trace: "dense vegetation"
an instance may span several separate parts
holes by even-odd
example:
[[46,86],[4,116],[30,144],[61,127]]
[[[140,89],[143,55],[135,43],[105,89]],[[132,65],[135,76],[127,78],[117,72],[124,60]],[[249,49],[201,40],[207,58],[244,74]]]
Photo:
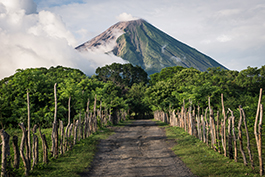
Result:
[[162,110],[167,111],[171,105],[171,107],[180,109],[183,104],[183,99],[186,100],[186,104],[189,104],[188,100],[191,99],[193,104],[198,105],[202,108],[206,108],[208,105],[208,97],[211,97],[211,106],[220,111],[221,111],[221,101],[220,94],[224,93],[224,100],[226,107],[236,110],[240,104],[245,110],[249,121],[253,122],[256,113],[259,91],[260,88],[265,88],[265,65],[260,68],[254,67],[255,68],[250,67],[239,72],[235,71],[223,70],[219,68],[210,68],[205,72],[201,72],[193,68],[185,68],[177,66],[178,67],[171,67],[163,69],[160,73],[156,73],[150,76],[151,78],[149,87],[146,91],[147,97],[145,98],[149,105],[152,105],[152,110]]
[[[225,70],[218,68],[210,68],[204,72],[199,71],[193,68],[185,68],[180,66],[164,68],[160,73],[156,73],[150,76],[150,81],[144,70],[137,66],[135,67],[130,64],[114,64],[96,69],[96,75],[89,77],[79,70],[60,66],[48,68],[34,68],[22,70],[19,68],[13,76],[4,79],[0,81],[0,116],[1,122],[5,128],[12,127],[17,127],[18,122],[26,122],[27,115],[26,96],[28,90],[30,94],[31,114],[32,124],[39,123],[45,127],[51,127],[51,123],[53,119],[54,105],[53,85],[58,82],[57,92],[58,94],[58,119],[67,120],[67,112],[68,100],[71,95],[71,118],[78,116],[79,112],[84,113],[88,99],[92,103],[96,94],[98,99],[102,101],[103,108],[120,109],[129,110],[137,115],[157,110],[162,110],[167,111],[171,108],[179,108],[183,103],[183,98],[187,105],[190,98],[192,103],[205,108],[208,103],[208,97],[211,97],[211,103],[214,108],[220,110],[220,94],[224,93],[225,104],[232,109],[237,109],[239,105],[242,105],[246,112],[249,120],[253,122],[258,98],[259,88],[265,88],[265,66],[258,68],[249,67],[241,72]],[[94,104],[90,104],[91,111]]]

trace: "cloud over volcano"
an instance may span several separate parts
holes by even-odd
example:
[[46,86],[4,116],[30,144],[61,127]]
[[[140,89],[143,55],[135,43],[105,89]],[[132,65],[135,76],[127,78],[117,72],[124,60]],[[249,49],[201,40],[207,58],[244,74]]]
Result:
[[33,0],[0,0],[0,51],[1,55],[0,60],[0,79],[14,74],[16,69],[23,69],[33,67],[47,67],[59,65],[70,67],[78,68],[89,75],[93,74],[97,67],[116,62],[125,63],[122,59],[111,54],[107,55],[99,51],[93,52],[80,53],[73,48],[77,45],[75,37],[73,35],[66,27],[60,16],[48,11],[43,10],[39,12],[36,11],[37,7]]

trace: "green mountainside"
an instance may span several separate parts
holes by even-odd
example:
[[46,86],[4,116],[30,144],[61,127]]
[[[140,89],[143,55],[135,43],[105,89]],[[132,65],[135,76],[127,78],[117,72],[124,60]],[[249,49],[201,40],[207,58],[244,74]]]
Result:
[[113,35],[115,30],[119,30],[123,32],[116,40],[116,45],[112,51],[116,55],[128,61],[134,65],[138,65],[142,67],[149,75],[158,72],[162,69],[166,67],[176,66],[191,67],[195,68],[201,71],[204,71],[211,67],[220,67],[223,69],[228,69],[211,58],[166,34],[149,23],[142,19],[138,20],[131,21],[125,22],[120,22],[114,25],[98,36],[84,44],[80,45],[75,49],[81,50],[85,47],[90,49],[96,47],[105,43],[111,39],[114,39]]

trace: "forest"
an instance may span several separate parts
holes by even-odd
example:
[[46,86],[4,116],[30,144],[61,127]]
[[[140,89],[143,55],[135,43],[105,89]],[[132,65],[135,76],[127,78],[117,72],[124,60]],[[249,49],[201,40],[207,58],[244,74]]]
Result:
[[54,106],[53,84],[58,83],[58,119],[67,122],[68,106],[69,97],[71,97],[71,116],[74,120],[80,113],[85,114],[86,105],[88,100],[94,101],[95,94],[102,103],[103,108],[114,110],[120,109],[129,110],[131,116],[141,116],[148,115],[157,110],[167,111],[170,109],[179,109],[183,104],[183,100],[186,100],[186,104],[193,104],[202,108],[206,108],[208,104],[208,97],[210,97],[213,108],[219,110],[221,109],[220,95],[224,94],[224,103],[232,110],[238,109],[239,104],[244,109],[249,122],[253,122],[260,88],[265,88],[265,65],[260,68],[254,67],[249,67],[245,70],[239,71],[226,70],[218,68],[210,68],[204,72],[199,71],[193,68],[186,68],[178,66],[166,68],[162,69],[160,73],[156,73],[149,76],[141,67],[128,64],[122,64],[115,63],[97,68],[95,75],[88,77],[80,70],[61,66],[46,68],[40,68],[18,69],[15,74],[0,81],[0,117],[2,129],[17,128],[19,122],[26,122],[27,116],[27,89],[30,96],[31,118],[32,124],[38,123],[44,127],[51,127],[53,118]]

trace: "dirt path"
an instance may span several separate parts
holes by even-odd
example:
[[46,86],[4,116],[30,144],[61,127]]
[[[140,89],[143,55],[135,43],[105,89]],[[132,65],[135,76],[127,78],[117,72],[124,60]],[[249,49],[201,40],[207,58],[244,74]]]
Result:
[[160,128],[151,120],[136,120],[129,125],[115,129],[116,133],[105,140],[102,140],[99,145],[99,150],[96,155],[92,168],[87,172],[82,173],[81,176],[111,176],[115,177],[122,176],[130,177],[141,176],[177,176],[179,177],[194,176],[181,160],[177,157],[175,155],[170,149],[174,144],[174,142],[166,140],[165,132]]

